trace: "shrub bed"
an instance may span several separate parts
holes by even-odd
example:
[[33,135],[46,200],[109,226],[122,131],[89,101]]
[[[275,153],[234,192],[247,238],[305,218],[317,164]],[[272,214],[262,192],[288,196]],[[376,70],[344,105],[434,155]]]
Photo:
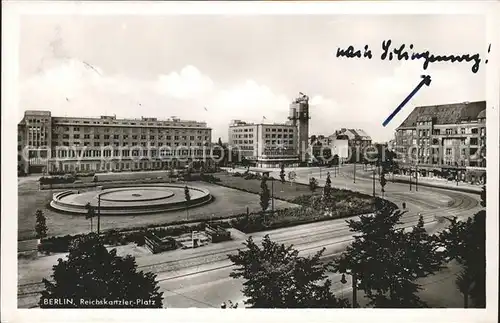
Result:
[[[131,243],[135,243],[139,246],[145,246],[145,237],[148,232],[152,232],[156,237],[161,238],[172,236],[177,236],[194,231],[204,231],[206,224],[204,223],[200,223],[192,225],[171,226],[146,229],[148,228],[142,228],[131,231],[119,231],[112,229],[100,234],[105,245],[117,246]],[[77,235],[68,235],[56,237],[51,237],[44,239],[38,247],[38,251],[46,253],[59,253],[68,252],[71,245],[75,240],[83,236],[83,234]],[[213,221],[214,224],[217,224],[225,228],[229,228],[230,224],[224,221]]]
[[[259,214],[254,214],[247,216],[242,216],[231,220],[231,225],[242,232],[249,233],[280,228],[290,226],[328,220],[353,216],[375,212],[375,206],[373,199],[354,206],[345,201],[337,202],[335,206],[331,209],[319,209],[311,207],[307,207],[283,209],[276,211],[274,215],[268,212]],[[378,200],[391,208],[398,208],[395,204],[386,200]]]
[[201,174],[200,177],[201,180],[210,183],[217,183],[221,181],[220,178],[217,177],[211,174]]
[[40,177],[39,181],[41,185],[56,184],[63,184],[74,183],[76,179],[77,178],[71,175],[66,175],[64,176],[44,177]]

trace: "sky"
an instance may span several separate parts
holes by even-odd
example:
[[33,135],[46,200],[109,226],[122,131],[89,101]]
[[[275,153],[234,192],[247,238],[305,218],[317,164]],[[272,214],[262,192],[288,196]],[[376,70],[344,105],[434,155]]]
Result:
[[[30,15],[22,17],[19,44],[19,120],[25,110],[50,110],[53,116],[86,116],[115,115],[119,118],[157,117],[162,120],[176,115],[182,119],[205,121],[213,130],[212,141],[227,140],[228,125],[233,118],[253,122],[286,122],[290,102],[302,91],[310,97],[310,135],[329,135],[341,128],[363,128],[377,143],[393,139],[395,130],[416,106],[486,100],[484,60],[488,58],[484,16],[430,15],[362,15],[232,16],[227,15],[155,16]],[[422,61],[381,60],[382,41],[391,39],[394,47],[413,44],[416,52],[428,50],[437,55],[481,54],[482,61],[478,73],[471,72],[472,62],[453,63],[441,62],[431,63],[425,72]],[[381,124],[418,84],[423,73],[432,76],[431,85],[420,90],[385,128]],[[338,47],[346,48],[350,45],[361,49],[367,44],[372,51],[373,59],[337,58]]]

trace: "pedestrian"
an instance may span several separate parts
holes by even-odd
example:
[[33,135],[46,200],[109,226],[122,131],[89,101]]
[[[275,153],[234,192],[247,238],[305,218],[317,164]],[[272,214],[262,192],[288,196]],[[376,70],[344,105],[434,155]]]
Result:
[[404,201],[402,204],[403,209],[406,209],[406,204]]

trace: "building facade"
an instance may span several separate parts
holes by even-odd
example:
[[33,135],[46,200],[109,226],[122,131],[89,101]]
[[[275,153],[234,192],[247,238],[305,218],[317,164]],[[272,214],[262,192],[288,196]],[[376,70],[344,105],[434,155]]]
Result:
[[308,163],[309,133],[309,108],[307,95],[300,93],[300,96],[290,104],[288,120],[286,123],[250,123],[240,120],[234,120],[229,124],[228,139],[229,147],[234,151],[238,151],[239,155],[243,157],[255,166],[265,168],[276,168],[284,164],[288,166],[297,166]]
[[336,132],[329,138],[339,140],[347,140],[349,153],[349,157],[347,158],[349,162],[363,162],[365,154],[372,145],[372,139],[364,130],[360,129],[352,129],[342,128]]
[[239,120],[233,120],[229,127],[228,140],[229,147],[233,152],[237,150],[238,155],[245,158],[253,165],[264,168],[273,167],[279,167],[283,162],[287,165],[298,165],[299,159],[296,142],[298,141],[297,134],[297,127],[290,124],[283,124],[249,123]]
[[36,172],[84,172],[132,170],[148,170],[184,167],[194,160],[206,160],[209,164],[211,160],[211,129],[203,122],[182,120],[174,117],[167,120],[160,120],[156,118],[126,119],[118,119],[114,116],[102,116],[98,118],[64,117],[53,117],[49,111],[26,111],[23,119],[18,125],[18,171],[27,173]]
[[336,136],[313,135],[309,139],[309,149],[310,165],[332,165],[334,156],[337,155],[339,163],[343,163],[349,158],[348,139],[337,139]]
[[396,142],[395,149],[401,169],[405,172],[418,170],[420,176],[437,176],[475,183],[483,183],[486,179],[486,101],[479,101],[430,106],[416,107],[403,123],[396,130]]

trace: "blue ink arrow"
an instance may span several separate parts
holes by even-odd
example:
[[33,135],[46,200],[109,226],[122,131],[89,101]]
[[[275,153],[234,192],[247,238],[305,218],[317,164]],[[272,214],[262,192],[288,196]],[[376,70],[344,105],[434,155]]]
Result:
[[430,75],[421,75],[422,79],[422,80],[415,88],[405,99],[392,113],[383,123],[384,128],[393,118],[403,107],[403,106],[407,104],[410,99],[425,85],[429,86],[431,83],[431,79]]

